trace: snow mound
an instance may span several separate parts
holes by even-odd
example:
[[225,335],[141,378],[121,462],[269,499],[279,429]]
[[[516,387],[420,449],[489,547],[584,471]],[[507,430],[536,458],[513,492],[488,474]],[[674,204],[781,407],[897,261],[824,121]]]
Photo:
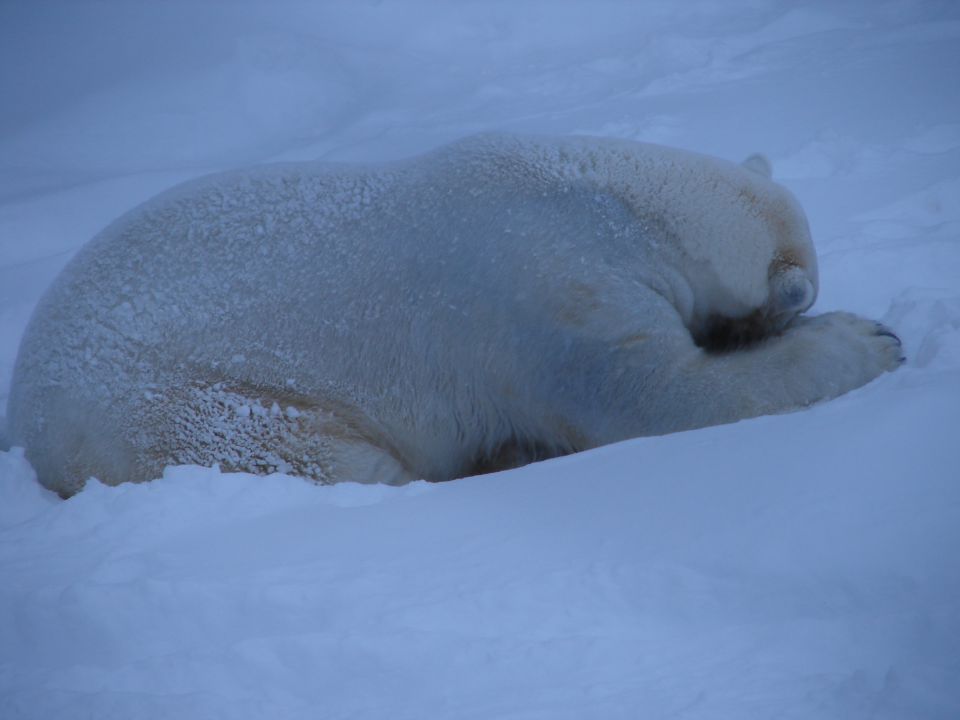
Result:
[[510,472],[439,485],[318,487],[287,476],[257,477],[195,467],[171,468],[156,482],[110,488],[95,482],[66,503],[40,495],[18,450],[0,457],[14,472],[1,485],[7,511],[0,537],[2,667],[0,693],[11,716],[51,717],[82,707],[89,716],[286,717],[381,717],[386,706],[394,717],[500,717],[522,706],[530,717],[632,717],[638,707],[695,717],[866,717],[878,705],[890,717],[945,717],[957,707],[952,678],[959,667],[953,639],[960,636],[960,571],[942,552],[960,541],[960,487],[945,470],[944,442],[960,420],[955,401],[907,373],[875,392],[859,392],[804,413],[622,444]]

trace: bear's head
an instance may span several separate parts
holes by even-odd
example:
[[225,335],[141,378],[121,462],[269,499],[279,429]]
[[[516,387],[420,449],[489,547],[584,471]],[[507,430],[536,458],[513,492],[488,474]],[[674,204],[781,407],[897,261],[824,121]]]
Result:
[[635,179],[626,194],[637,215],[662,217],[660,244],[666,247],[675,271],[686,280],[691,295],[677,307],[698,344],[720,348],[744,344],[779,330],[814,303],[818,290],[817,261],[805,213],[790,192],[772,180],[771,163],[761,155],[751,155],[741,165],[698,154],[642,144],[636,151]]

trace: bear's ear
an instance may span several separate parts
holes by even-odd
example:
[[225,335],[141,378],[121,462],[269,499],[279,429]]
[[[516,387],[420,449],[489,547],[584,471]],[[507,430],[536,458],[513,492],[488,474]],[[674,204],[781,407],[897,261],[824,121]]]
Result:
[[746,168],[763,176],[769,179],[772,178],[772,166],[769,160],[765,155],[757,153],[751,155],[743,161],[742,165]]

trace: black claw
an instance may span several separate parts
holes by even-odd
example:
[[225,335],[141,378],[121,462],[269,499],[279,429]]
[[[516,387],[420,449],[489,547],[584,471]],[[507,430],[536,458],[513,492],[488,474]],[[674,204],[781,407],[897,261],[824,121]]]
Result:
[[890,337],[895,340],[898,346],[902,346],[902,342],[900,338],[894,333],[888,329],[880,325],[876,333],[879,336],[886,336]]

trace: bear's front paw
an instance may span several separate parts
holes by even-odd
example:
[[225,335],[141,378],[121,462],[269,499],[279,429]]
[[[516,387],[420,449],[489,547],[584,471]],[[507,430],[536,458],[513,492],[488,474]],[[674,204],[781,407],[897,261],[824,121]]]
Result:
[[835,381],[847,385],[849,389],[862,385],[884,372],[894,370],[905,361],[901,340],[892,330],[881,323],[846,312],[835,312],[809,318],[798,318],[787,330],[785,334],[796,333],[816,343],[814,352],[818,357],[817,368],[820,372],[832,375]]

